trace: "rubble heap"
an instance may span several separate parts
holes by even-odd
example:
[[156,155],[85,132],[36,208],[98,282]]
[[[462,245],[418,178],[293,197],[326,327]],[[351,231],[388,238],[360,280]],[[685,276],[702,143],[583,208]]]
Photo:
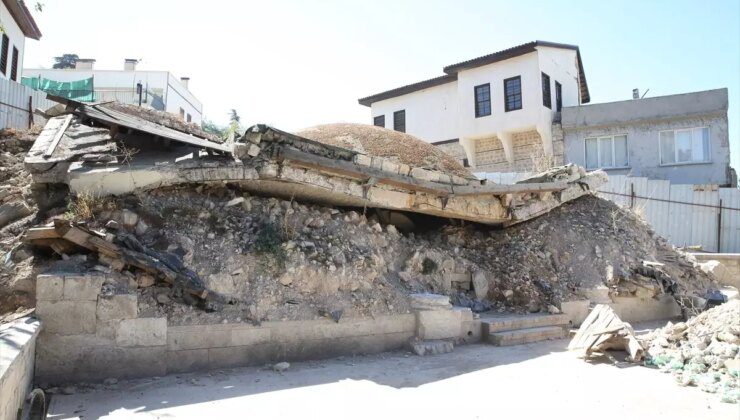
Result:
[[0,252],[3,258],[0,264],[0,313],[20,307],[33,307],[33,301],[28,293],[33,291],[34,263],[34,255],[21,246],[20,238],[26,228],[33,224],[37,210],[36,202],[31,186],[31,176],[24,166],[24,157],[33,143],[39,131],[15,130],[0,130]]
[[683,386],[694,385],[707,392],[720,394],[723,401],[732,403],[740,401],[740,354],[738,350],[740,345],[740,300],[733,300],[727,303],[712,308],[684,322],[669,323],[664,327],[639,338],[646,344],[648,364],[660,367],[664,372],[672,372],[677,382]]
[[[233,185],[163,187],[145,194],[93,199],[91,215],[69,213],[65,216],[114,241],[125,231],[144,247],[179,260],[202,280],[205,288],[223,304],[203,306],[165,278],[135,265],[115,263],[98,255],[67,251],[65,271],[104,271],[117,281],[109,287],[138,289],[142,313],[168,317],[175,324],[248,320],[254,321],[309,319],[330,315],[365,317],[408,312],[410,293],[431,292],[449,295],[456,304],[478,311],[525,312],[556,311],[560,302],[582,298],[595,287],[609,287],[613,296],[658,296],[663,293],[659,280],[639,274],[644,259],[663,261],[663,270],[673,276],[679,289],[686,294],[702,293],[712,280],[632,215],[597,197],[587,196],[563,206],[535,220],[501,230],[474,224],[461,225],[438,219],[416,220],[416,231],[402,234],[395,225],[381,222],[382,217],[371,209],[336,208],[251,195]],[[614,273],[608,286],[603,283],[608,271]]]

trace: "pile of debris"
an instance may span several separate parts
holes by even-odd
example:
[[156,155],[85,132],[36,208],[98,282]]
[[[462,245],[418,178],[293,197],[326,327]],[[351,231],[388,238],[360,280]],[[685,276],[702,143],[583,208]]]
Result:
[[646,364],[660,367],[663,372],[672,372],[677,382],[683,386],[694,385],[706,392],[721,394],[722,401],[732,403],[740,401],[740,300],[733,300],[727,303],[712,308],[684,322],[671,323],[644,336],[638,337],[643,343],[646,349]]
[[37,210],[36,195],[32,189],[31,176],[24,166],[24,158],[39,133],[40,129],[30,131],[9,129],[0,131],[0,254],[3,258],[0,262],[0,321],[2,314],[20,308],[28,308],[33,306],[33,299],[30,294],[34,289],[34,254],[22,246],[20,238],[26,228],[34,223]]

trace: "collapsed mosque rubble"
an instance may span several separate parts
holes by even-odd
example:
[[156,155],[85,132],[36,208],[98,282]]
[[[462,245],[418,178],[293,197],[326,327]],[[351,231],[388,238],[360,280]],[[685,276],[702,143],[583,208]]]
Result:
[[[533,180],[526,180],[514,185],[498,185],[475,179],[469,172],[453,161],[435,164],[422,161],[412,166],[396,156],[371,155],[292,134],[264,125],[253,126],[234,144],[220,143],[156,123],[105,104],[91,105],[65,100],[65,113],[51,118],[26,158],[26,165],[36,184],[67,184],[73,193],[89,193],[99,195],[118,195],[187,183],[230,182],[255,193],[337,206],[348,206],[403,211],[504,226],[528,220],[598,188],[607,179],[603,171],[587,173],[581,168],[570,165],[553,169]],[[380,136],[398,135],[388,130],[374,127],[353,126]],[[432,147],[408,135],[403,135],[412,148]]]

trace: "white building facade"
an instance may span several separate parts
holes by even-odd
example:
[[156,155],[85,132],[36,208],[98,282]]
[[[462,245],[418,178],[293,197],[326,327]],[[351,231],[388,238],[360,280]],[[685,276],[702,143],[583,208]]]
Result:
[[20,82],[21,72],[25,49],[25,44],[26,38],[38,40],[41,36],[40,31],[29,11],[23,2],[18,0],[3,0],[0,3],[0,79],[5,79]]
[[359,100],[360,104],[370,106],[373,124],[406,132],[428,142],[435,144],[477,171],[494,172],[517,172],[535,170],[539,160],[546,160],[550,163],[563,163],[563,136],[553,135],[553,123],[562,107],[579,105],[590,100],[578,46],[539,41],[535,41],[492,54],[445,67],[443,76],[373,95]]
[[184,121],[201,124],[203,107],[201,102],[189,89],[189,77],[178,78],[168,71],[136,70],[137,60],[125,59],[123,70],[102,70],[94,69],[94,59],[82,59],[77,61],[76,69],[43,69],[31,68],[23,69],[23,78],[39,78],[52,80],[56,82],[74,82],[86,79],[92,79],[91,95],[84,95],[84,97],[97,102],[113,100],[124,103],[143,106],[177,115]]

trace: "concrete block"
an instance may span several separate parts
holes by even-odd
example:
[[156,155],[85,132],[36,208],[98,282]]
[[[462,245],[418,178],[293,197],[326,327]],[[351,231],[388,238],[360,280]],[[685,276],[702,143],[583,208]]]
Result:
[[411,346],[414,353],[420,356],[431,355],[443,354],[452,352],[454,349],[454,345],[451,341],[439,340],[428,340],[424,341],[412,341]]
[[372,158],[369,156],[362,154],[358,154],[354,156],[354,163],[360,165],[367,166],[371,166],[372,164]]
[[36,315],[42,320],[44,330],[50,333],[66,335],[83,334],[91,334],[96,332],[96,301],[38,301],[36,307]]
[[445,273],[443,282],[444,282],[443,286],[447,288],[447,290],[470,290],[471,286],[471,273]]
[[271,338],[271,330],[266,328],[245,327],[243,328],[235,328],[230,331],[231,336],[230,345],[233,346],[246,346],[269,342]]
[[114,341],[116,338],[116,334],[120,324],[121,319],[102,321],[98,319],[96,325],[96,336],[100,338]]
[[218,324],[214,325],[199,325],[175,326],[167,328],[167,344],[168,350],[183,350],[198,349],[220,347],[228,347],[232,346],[232,330],[245,325],[243,324]]
[[399,174],[403,175],[408,176],[411,170],[411,168],[409,165],[405,164],[399,164]]
[[476,319],[469,321],[462,321],[462,333],[460,338],[462,342],[469,344],[472,343],[477,343],[481,341],[482,337],[482,323],[480,319]]
[[409,295],[411,308],[417,310],[438,310],[451,309],[452,307],[448,296],[429,293],[414,293]]
[[433,176],[434,175],[432,172],[422,168],[414,167],[415,168],[411,168],[410,175],[415,178],[422,180],[428,181],[432,181],[436,180],[437,177]]
[[63,276],[50,274],[37,275],[36,286],[36,300],[59,300],[63,299],[64,280]]
[[590,312],[590,300],[579,300],[577,301],[571,301],[561,302],[560,307],[561,312],[567,316],[570,325],[576,327],[581,325]]
[[152,346],[166,346],[167,342],[167,325],[166,318],[139,318],[135,319],[126,319],[121,321],[116,332],[116,345],[127,347]]
[[138,314],[137,294],[122,294],[120,295],[104,296],[100,296],[97,301],[97,315],[98,321],[106,321],[136,318]]
[[658,320],[665,320],[681,316],[681,309],[674,298],[669,295],[662,295],[660,298],[654,298],[642,299],[634,297],[615,297],[614,302],[610,305],[622,320],[629,323]]
[[423,340],[432,340],[456,338],[460,336],[462,330],[461,311],[445,310],[429,310],[425,311],[419,311],[416,313],[417,321],[417,337]]
[[518,345],[547,340],[565,338],[565,329],[558,326],[550,326],[548,327],[539,327],[519,330],[498,332],[489,334],[488,338],[490,342],[498,346]]
[[477,299],[481,300],[487,298],[488,293],[489,289],[489,282],[485,272],[481,271],[475,271],[472,276],[472,283],[475,294]]
[[64,300],[81,300],[96,301],[99,294],[104,280],[102,276],[65,276],[64,281]]

